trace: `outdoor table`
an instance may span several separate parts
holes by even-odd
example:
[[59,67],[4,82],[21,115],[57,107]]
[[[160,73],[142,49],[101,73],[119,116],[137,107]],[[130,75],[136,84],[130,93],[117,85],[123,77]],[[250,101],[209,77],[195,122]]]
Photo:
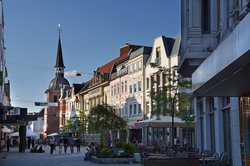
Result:
[[216,158],[211,156],[209,157],[203,157],[199,158],[200,163],[203,163],[201,164],[206,165],[206,163],[209,163],[218,161],[218,158]]

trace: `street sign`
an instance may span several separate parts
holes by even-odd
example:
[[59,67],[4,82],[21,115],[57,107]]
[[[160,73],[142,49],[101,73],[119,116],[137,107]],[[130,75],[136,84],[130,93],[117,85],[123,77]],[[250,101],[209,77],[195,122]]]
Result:
[[26,121],[22,120],[17,120],[16,123],[18,125],[27,125]]
[[58,106],[58,102],[35,102],[35,106],[52,106],[57,107]]

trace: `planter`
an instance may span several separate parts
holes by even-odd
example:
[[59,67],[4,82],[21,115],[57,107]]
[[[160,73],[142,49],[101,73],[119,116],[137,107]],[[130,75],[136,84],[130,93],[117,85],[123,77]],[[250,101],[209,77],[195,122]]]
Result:
[[141,163],[141,158],[140,153],[134,153],[134,161],[137,163]]
[[134,162],[134,158],[97,158],[96,156],[92,156],[91,161],[95,163],[104,164],[129,164]]

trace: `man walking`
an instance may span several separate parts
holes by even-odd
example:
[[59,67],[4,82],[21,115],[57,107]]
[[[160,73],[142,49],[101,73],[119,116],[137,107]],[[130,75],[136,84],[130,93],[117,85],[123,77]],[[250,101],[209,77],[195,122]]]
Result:
[[51,137],[49,141],[50,141],[50,154],[54,154],[53,153],[55,142],[55,138],[53,137]]

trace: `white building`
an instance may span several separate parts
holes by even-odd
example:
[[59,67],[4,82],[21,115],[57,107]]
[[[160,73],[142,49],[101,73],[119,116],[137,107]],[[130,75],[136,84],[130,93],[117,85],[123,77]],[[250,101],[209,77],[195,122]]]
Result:
[[125,119],[128,123],[128,133],[129,139],[132,143],[133,138],[136,138],[140,142],[142,139],[142,131],[140,127],[135,126],[135,123],[144,119],[144,106],[143,108],[144,102],[144,90],[143,86],[144,84],[144,80],[145,64],[151,52],[152,47],[142,47],[137,50],[133,52],[131,52],[127,58],[115,64],[116,70],[111,76],[110,86],[111,92],[111,104],[120,110],[120,116]]
[[[145,80],[144,84],[145,92],[145,102],[144,104],[146,119],[152,118],[153,114],[152,113],[154,102],[152,101],[151,92],[155,92],[160,89],[167,83],[166,76],[163,72],[159,72],[159,70],[160,69],[151,67],[151,63],[154,63],[160,66],[167,68],[173,67],[178,65],[178,56],[180,44],[180,36],[179,36],[175,38],[171,38],[163,36],[160,36],[154,40],[152,51],[146,63],[145,70]],[[143,128],[143,139],[144,137],[143,143],[146,144],[151,144],[149,143],[155,140],[159,140],[162,136],[168,140],[165,141],[170,142],[170,138],[167,136],[170,131],[169,129],[165,132],[163,128]],[[181,133],[177,132],[178,135],[181,135]],[[158,133],[156,132],[161,133],[161,134],[156,134]],[[166,134],[164,136],[163,133],[164,133]]]
[[204,150],[209,150],[213,153],[224,153],[228,162],[235,166],[244,165],[250,165],[249,113],[250,109],[249,104],[249,97],[250,88],[249,84],[250,58],[249,54],[250,44],[250,16],[249,12],[250,2],[247,0],[220,1],[212,0],[182,0],[181,9],[181,34],[182,36],[179,72],[186,77],[192,77],[192,82],[193,86],[192,90],[195,96],[194,105],[196,121],[196,136],[197,148]]
[[37,120],[35,121],[30,121],[29,123],[29,127],[31,131],[35,133],[37,137],[35,138],[43,138],[43,132],[44,116],[44,107],[40,112],[36,113],[30,113],[28,114],[35,115],[37,116]]

